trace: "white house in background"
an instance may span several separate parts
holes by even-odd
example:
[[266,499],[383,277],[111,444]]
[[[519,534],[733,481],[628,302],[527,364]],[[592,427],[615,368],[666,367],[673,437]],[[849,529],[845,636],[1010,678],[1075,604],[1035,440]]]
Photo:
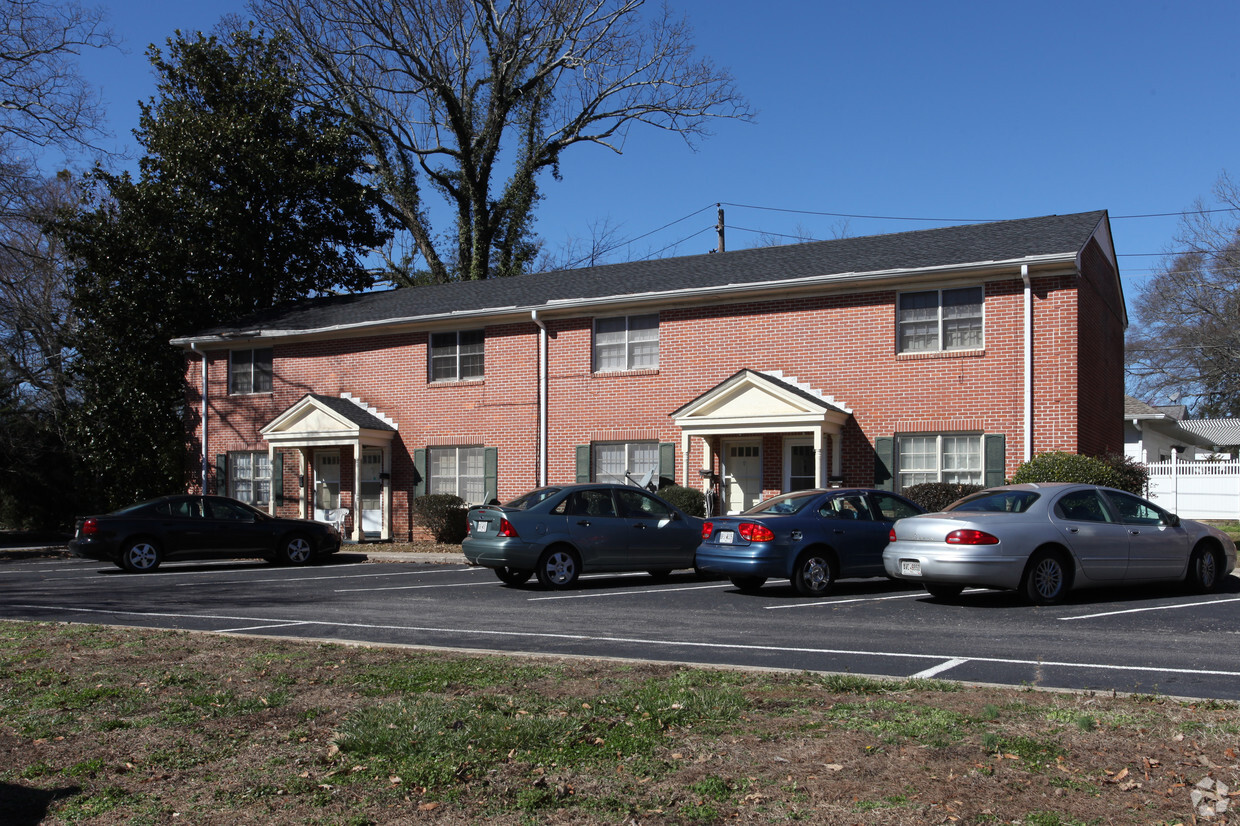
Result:
[[[1193,420],[1185,420],[1187,409],[1184,405],[1153,406],[1132,397],[1124,396],[1124,434],[1125,454],[1134,461],[1145,463],[1159,462],[1170,459],[1174,450],[1180,459],[1194,459],[1199,454],[1212,454],[1217,443],[1192,429]],[[1227,422],[1231,420],[1197,420]]]
[[1210,446],[1208,453],[1212,458],[1240,458],[1240,418],[1203,418],[1183,420],[1179,424],[1184,431],[1194,434]]

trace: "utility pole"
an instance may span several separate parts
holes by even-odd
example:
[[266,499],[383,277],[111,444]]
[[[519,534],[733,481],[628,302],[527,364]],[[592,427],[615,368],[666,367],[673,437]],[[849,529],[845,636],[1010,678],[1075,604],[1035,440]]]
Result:
[[718,240],[717,245],[717,252],[721,253],[725,251],[725,234],[724,211],[721,205],[717,203],[718,212],[717,213],[718,218],[716,227]]

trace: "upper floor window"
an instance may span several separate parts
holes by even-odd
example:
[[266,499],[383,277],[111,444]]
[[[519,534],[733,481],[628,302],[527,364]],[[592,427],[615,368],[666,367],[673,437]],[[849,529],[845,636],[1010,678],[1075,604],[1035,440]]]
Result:
[[985,468],[983,459],[981,435],[932,434],[928,435],[907,435],[898,437],[897,469],[901,491],[917,484],[937,482],[957,484],[983,484]]
[[982,287],[963,288],[901,293],[899,297],[898,320],[898,353],[910,353],[978,349],[983,346],[983,310],[984,292]]
[[429,372],[431,381],[457,381],[473,379],[482,379],[484,375],[484,332],[480,330],[432,333],[430,339],[430,355]]
[[593,341],[594,371],[599,372],[657,368],[659,364],[659,317],[656,313],[647,315],[601,318],[595,319]]
[[272,347],[248,350],[235,350],[230,353],[229,388],[230,394],[251,394],[272,392],[272,362],[273,352]]

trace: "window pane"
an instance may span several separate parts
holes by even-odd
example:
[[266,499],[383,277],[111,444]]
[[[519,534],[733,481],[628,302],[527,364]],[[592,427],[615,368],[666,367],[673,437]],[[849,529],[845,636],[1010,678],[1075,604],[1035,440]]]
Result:
[[238,394],[250,393],[252,389],[252,376],[251,363],[252,351],[233,351],[230,356],[231,361],[230,370],[230,392]]
[[944,349],[967,349],[983,347],[983,290],[979,287],[942,291]]
[[253,371],[252,388],[254,393],[272,392],[272,364],[273,352],[271,348],[267,348],[253,351]]
[[594,481],[605,482],[623,483],[626,457],[626,449],[624,444],[609,444],[602,443],[594,445]]
[[652,475],[652,480],[657,482],[659,455],[658,443],[654,442],[644,442],[629,445],[629,460],[627,469],[635,479],[639,480],[649,471]]
[[658,367],[659,345],[657,339],[653,341],[635,342],[630,345],[629,358],[629,369],[649,369]]
[[484,352],[485,348],[483,331],[469,331],[460,333],[460,379],[473,379],[484,378]]

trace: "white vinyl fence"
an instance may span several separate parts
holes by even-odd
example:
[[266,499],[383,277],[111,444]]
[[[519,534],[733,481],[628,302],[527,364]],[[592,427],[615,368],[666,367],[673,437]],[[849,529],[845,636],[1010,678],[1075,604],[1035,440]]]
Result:
[[1148,463],[1150,499],[1162,507],[1185,518],[1198,519],[1240,519],[1240,460],[1215,461],[1211,460],[1177,460],[1173,451],[1173,458],[1167,461]]

